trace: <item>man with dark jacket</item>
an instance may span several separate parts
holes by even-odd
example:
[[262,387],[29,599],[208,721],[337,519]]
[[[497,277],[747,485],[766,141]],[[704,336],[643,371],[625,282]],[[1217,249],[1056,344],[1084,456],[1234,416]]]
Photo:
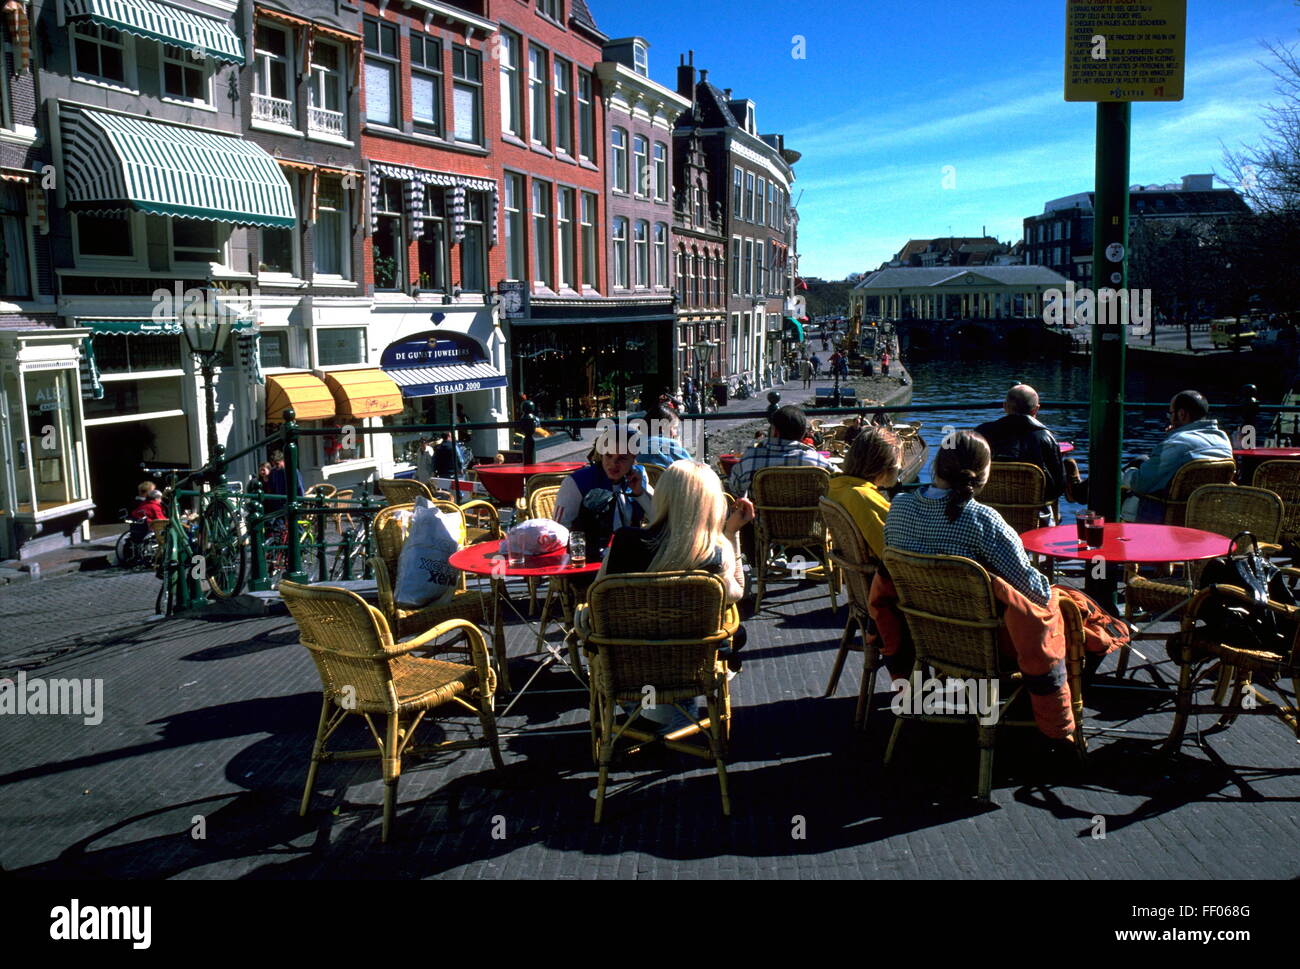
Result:
[[1034,388],[1020,383],[1009,390],[1004,403],[1005,416],[978,426],[975,430],[988,441],[995,461],[1012,461],[1032,464],[1042,468],[1046,477],[1045,499],[1052,502],[1064,492],[1064,474],[1058,442],[1048,428],[1036,419],[1039,408],[1039,397]]

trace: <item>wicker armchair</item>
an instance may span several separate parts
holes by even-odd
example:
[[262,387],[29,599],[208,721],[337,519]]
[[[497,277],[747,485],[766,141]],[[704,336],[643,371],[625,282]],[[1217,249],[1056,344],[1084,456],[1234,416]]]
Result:
[[378,479],[375,483],[379,490],[390,505],[397,505],[413,503],[420,497],[435,500],[434,495],[428,486],[412,477],[411,479]]
[[1000,461],[991,463],[988,482],[979,495],[979,501],[994,508],[1017,533],[1022,533],[1041,527],[1044,523],[1044,516],[1051,516],[1053,505],[1046,497],[1046,476],[1040,467],[1029,463]]
[[825,469],[813,466],[777,466],[760,469],[754,474],[751,485],[751,498],[756,510],[755,529],[756,587],[755,611],[760,610],[766,587],[772,546],[819,551],[824,559],[822,563],[807,570],[803,576],[827,582],[832,609],[837,608],[837,591],[835,573],[829,560],[825,525],[820,518],[819,503],[827,491],[831,474]]
[[1137,495],[1142,498],[1159,503],[1164,509],[1163,524],[1181,526],[1185,524],[1187,502],[1193,492],[1205,484],[1231,484],[1237,470],[1234,460],[1197,459],[1184,465],[1175,473],[1165,495]]
[[[1241,714],[1276,716],[1291,729],[1300,742],[1300,710],[1294,698],[1300,694],[1300,609],[1271,601],[1267,608],[1297,629],[1288,655],[1244,649],[1219,642],[1205,626],[1197,627],[1198,614],[1207,602],[1218,601],[1225,605],[1249,605],[1253,600],[1242,590],[1231,586],[1217,585],[1197,592],[1185,612],[1178,637],[1170,643],[1171,654],[1176,653],[1181,666],[1175,719],[1163,749],[1166,754],[1176,754],[1180,747],[1189,715],[1193,713],[1219,713],[1220,717],[1213,729],[1226,729]],[[1217,677],[1211,703],[1195,703],[1196,692],[1208,685],[1211,675]],[[1285,677],[1291,680],[1290,706],[1279,684]],[[1292,577],[1300,577],[1300,569],[1287,568],[1280,570]],[[1275,691],[1276,700],[1261,693],[1261,688]]]
[[[1025,686],[1021,674],[1002,670],[998,641],[999,620],[998,605],[988,573],[977,562],[958,556],[917,554],[887,547],[882,557],[897,589],[900,610],[905,615],[917,655],[913,676],[930,668],[939,676],[1000,682],[998,718],[993,724],[977,724],[980,753],[978,797],[988,801],[992,784],[992,764],[997,732],[999,726],[1034,727],[1033,720],[1006,720],[1004,714]],[[1081,755],[1084,751],[1081,684],[1083,661],[1082,620],[1077,615],[1067,622],[1067,671],[1076,728],[1073,741]],[[974,713],[899,715],[884,758],[889,764],[906,720],[916,718],[942,722],[972,722]],[[1073,604],[1061,599],[1062,612],[1073,609]]]
[[1271,491],[1279,496],[1284,504],[1285,514],[1278,541],[1292,547],[1300,546],[1300,460],[1272,460],[1261,463],[1255,470],[1252,481],[1253,486]]
[[[351,591],[321,586],[307,586],[284,580],[278,589],[299,628],[302,645],[310,651],[323,685],[323,702],[299,814],[306,815],[320,762],[375,757],[381,760],[385,788],[381,839],[388,840],[404,754],[487,746],[497,769],[503,766],[493,710],[496,680],[481,631],[464,619],[455,619],[431,627],[415,640],[396,644],[384,616]],[[426,745],[411,745],[414,732],[429,711],[452,702],[480,717],[483,739],[451,741]],[[375,750],[327,751],[326,743],[349,714],[363,716],[375,741]],[[410,655],[453,631],[468,637],[470,645],[468,665]],[[387,716],[386,730],[377,730],[373,717],[380,714]]]
[[[658,742],[673,750],[714,761],[719,779],[724,816],[731,813],[724,760],[730,725],[730,698],[725,664],[719,661],[716,651],[727,644],[740,624],[737,611],[727,604],[724,583],[716,576],[702,572],[608,575],[591,585],[586,604],[577,608],[576,623],[579,637],[588,655],[591,691],[590,717],[594,758],[599,767],[594,820],[601,822],[608,775],[617,742],[624,737],[636,742],[635,747]],[[629,725],[635,717],[618,724],[619,704],[642,704],[647,696],[646,687],[652,687],[655,704],[670,704],[687,715],[693,723],[662,737]],[[706,701],[709,716],[702,721],[696,719],[693,701],[702,695]],[[703,733],[708,748],[683,742],[685,738]]]
[[[415,504],[389,505],[377,512],[372,523],[372,538],[375,554],[371,560],[377,587],[379,608],[394,633],[399,639],[422,634],[431,628],[452,619],[463,619],[476,623],[493,624],[493,647],[504,689],[510,689],[505,653],[504,634],[497,612],[493,590],[468,590],[463,573],[451,601],[411,609],[398,606],[395,599],[398,563],[402,547],[409,531],[409,522],[402,522],[402,512],[414,512]],[[460,509],[451,502],[435,502],[440,511],[460,514]],[[462,515],[459,528],[453,532],[459,546],[465,545],[465,527]]]
[[[1251,531],[1266,552],[1280,550],[1276,544],[1281,530],[1284,516],[1283,502],[1276,494],[1264,489],[1223,484],[1202,486],[1191,495],[1186,503],[1185,522],[1187,527],[1208,531],[1231,538],[1243,531]],[[1143,577],[1135,564],[1126,566],[1125,620],[1132,626],[1135,610],[1142,609],[1157,615],[1177,610],[1194,595],[1206,562],[1190,562],[1181,576]],[[1119,657],[1118,673],[1122,674],[1127,666],[1128,650]]]
[[[544,518],[549,520],[553,517],[560,484],[540,486],[530,490],[527,500],[526,514],[528,519]],[[549,588],[544,606],[542,620],[538,634],[539,650],[544,639],[550,609],[553,604],[553,595]],[[539,581],[536,577],[528,577],[527,584],[529,595],[529,616],[533,615],[536,610]]]
[[[879,652],[868,641],[870,587],[879,566],[855,521],[842,506],[827,497],[819,500],[820,513],[829,533],[833,548],[831,557],[846,592],[848,612],[838,651],[824,696],[830,698],[835,692],[849,651],[864,652],[864,662],[855,716],[855,726],[862,730],[871,711],[876,673],[881,663]],[[861,636],[861,646],[854,641],[859,632]]]
[[533,493],[542,489],[552,487],[558,488],[570,475],[569,473],[542,472],[528,477],[525,484],[524,503],[525,508],[529,507],[528,503]]
[[490,502],[480,499],[476,499],[456,505],[465,519],[466,527],[466,543],[471,545],[492,540],[499,540],[502,536],[498,508]]

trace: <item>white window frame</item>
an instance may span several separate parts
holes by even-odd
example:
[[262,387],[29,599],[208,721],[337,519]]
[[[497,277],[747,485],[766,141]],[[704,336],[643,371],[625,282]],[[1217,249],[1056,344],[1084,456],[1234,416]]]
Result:
[[740,236],[733,236],[731,242],[731,296],[740,296],[742,257],[742,241]]
[[[442,138],[446,130],[446,123],[444,97],[444,48],[441,38],[413,30],[410,35],[409,42],[412,48],[418,40],[426,53],[430,44],[437,48],[437,64],[431,68],[424,64],[417,64],[412,52],[410,68],[411,78],[412,124],[415,130]],[[434,89],[434,108],[436,117],[431,121],[415,116],[414,95],[415,80],[418,76],[432,82]]]
[[[402,122],[402,97],[400,80],[401,62],[401,37],[396,25],[377,18],[363,18],[362,53],[363,62],[373,62],[386,68],[389,72],[392,113],[391,120],[383,121],[370,118],[368,104],[369,91],[365,93],[361,100],[361,113],[365,124],[378,126],[391,129],[400,129]],[[373,23],[376,27],[377,50],[371,50],[365,46],[364,29],[367,23]],[[382,53],[385,28],[392,29],[394,38],[394,55]]]
[[629,239],[630,227],[629,220],[622,216],[616,216],[612,221],[611,235],[613,259],[613,284],[615,288],[624,289],[630,289],[631,278],[630,273],[630,246]]
[[579,226],[581,250],[581,267],[582,285],[584,289],[597,289],[599,281],[599,238],[596,230],[599,208],[598,194],[583,191],[579,196]]
[[668,148],[664,142],[657,141],[653,142],[653,161],[655,172],[655,182],[654,197],[656,201],[665,202],[668,198]]
[[[529,142],[544,147],[549,147],[551,139],[550,99],[548,89],[548,76],[550,69],[550,51],[530,41],[528,55],[529,133]],[[539,106],[543,109],[538,111]]]
[[634,42],[633,47],[633,68],[636,73],[645,77],[649,77],[648,68],[648,49],[646,44],[639,42]]
[[[612,190],[624,194],[629,192],[628,184],[630,149],[627,130],[621,127],[616,126],[611,128],[610,149],[610,165]],[[618,143],[620,137],[622,144]]]
[[[190,56],[189,52],[173,45],[160,44],[161,68],[159,74],[159,81],[162,98],[167,101],[197,107],[214,107],[213,96],[213,61],[206,57],[197,60]],[[177,64],[183,72],[196,70],[200,72],[202,79],[202,96],[198,98],[187,97],[183,94],[168,93],[166,89],[166,68],[167,64]],[[169,49],[179,52],[175,54],[169,53]]]
[[[297,74],[295,32],[289,28],[263,20],[256,20],[254,31],[254,44],[256,45],[257,33],[263,29],[279,31],[285,38],[285,52],[283,56],[254,46],[255,69],[252,94],[271,98],[270,63],[284,63],[286,74],[286,99],[289,103],[290,124],[286,126],[269,120],[253,118],[252,123],[256,125],[268,125],[296,130],[297,116],[296,90]],[[260,84],[263,90],[257,90]]]
[[[356,202],[354,195],[355,190],[341,186],[342,210],[334,210],[340,212],[339,240],[341,260],[343,272],[339,274],[320,273],[316,272],[313,258],[312,277],[314,282],[337,283],[354,283],[356,274],[354,270],[353,261],[352,231],[354,206]],[[319,195],[317,217],[313,227],[313,232],[320,232]],[[313,257],[317,250],[316,240],[313,238]],[[320,175],[322,180],[330,176]],[[342,182],[341,176],[338,180]]]
[[[482,52],[466,45],[452,43],[451,48],[452,61],[451,76],[451,85],[453,100],[453,110],[449,129],[452,140],[458,143],[482,146],[485,140],[483,112],[485,93],[483,61]],[[457,131],[459,120],[456,116],[456,93],[458,89],[467,89],[472,93],[474,104],[473,130],[476,136],[472,138],[461,138]],[[467,67],[473,61],[477,61],[477,79],[470,77],[468,70],[463,75],[458,73],[456,66],[458,56],[463,56]]]
[[733,218],[739,221],[744,221],[743,202],[743,170],[738,166],[733,166],[732,197]]
[[[553,142],[556,152],[571,156],[574,152],[573,137],[573,117],[572,62],[555,55],[551,62],[553,114]],[[566,123],[562,124],[562,113]]]
[[[409,248],[406,244],[407,235],[406,228],[408,217],[403,204],[399,201],[397,211],[386,208],[374,210],[385,219],[397,218],[399,243],[396,248],[397,256],[395,270],[395,286],[381,288],[375,281],[374,288],[376,295],[383,293],[408,293],[410,286]],[[396,181],[388,179],[381,179],[380,200],[383,196],[382,185],[383,181]],[[372,234],[369,245],[374,246],[374,238]],[[374,273],[372,263],[372,278]]]
[[[506,279],[522,281],[528,277],[528,237],[526,211],[523,198],[525,190],[524,176],[516,173],[506,172],[504,176],[505,185],[502,203],[504,218],[503,222],[506,259]],[[511,273],[511,249],[517,246],[516,254],[518,261],[517,272]],[[515,221],[515,231],[510,230],[512,217]]]
[[[74,79],[86,83],[138,93],[138,78],[134,36],[126,32],[79,21],[68,22],[70,57]],[[95,44],[118,47],[122,50],[123,80],[119,81],[85,71],[77,62],[76,41],[78,36],[88,39]],[[111,30],[119,36],[119,41],[104,40],[101,32],[105,30]],[[82,27],[95,27],[95,33],[82,33]],[[33,30],[33,43],[38,40]]]
[[632,139],[632,157],[635,180],[633,187],[635,197],[641,198],[650,196],[652,190],[648,184],[651,175],[650,162],[650,140],[642,134],[633,134]]
[[[175,217],[167,217],[167,235],[169,258],[169,265],[174,269],[183,267],[230,268],[232,227],[229,223],[211,222],[217,234],[219,259],[213,262],[182,258],[178,253],[174,239]],[[188,220],[192,221],[210,221],[208,220]]]
[[534,247],[532,273],[534,285],[550,288],[554,285],[555,263],[554,214],[553,187],[551,182],[535,178],[531,180],[530,203],[530,218],[533,224],[533,241]]
[[110,266],[115,272],[127,267],[143,267],[147,265],[145,222],[145,214],[137,212],[129,212],[123,221],[127,224],[132,243],[132,255],[86,255],[81,252],[79,217],[73,212],[72,224],[75,266],[79,269]]
[[[257,271],[259,279],[274,282],[289,282],[302,280],[303,276],[301,234],[298,227],[303,223],[300,218],[298,226],[288,229],[292,238],[291,252],[292,269],[287,273],[263,270],[259,266]],[[300,190],[298,175],[293,172],[284,172],[290,185],[295,211],[299,211]],[[262,234],[267,229],[259,229],[259,255],[264,253]]]
[[556,256],[558,287],[576,289],[578,270],[576,256],[577,240],[576,236],[577,204],[578,206],[576,189],[565,186],[558,186],[556,193],[556,220],[559,243]]
[[564,11],[563,0],[536,0],[536,10],[539,15],[555,23],[563,25],[564,21]]
[[654,236],[653,240],[655,273],[655,288],[666,289],[669,285],[669,272],[667,251],[668,241],[668,227],[666,223],[658,222],[654,224]]
[[[522,40],[519,35],[504,30],[500,31],[500,85],[502,132],[518,138],[524,138],[520,63],[520,53],[522,49]],[[509,125],[513,120],[513,128]]]
[[577,142],[578,157],[587,160],[593,160],[596,148],[595,115],[593,101],[593,81],[591,73],[580,68],[577,72],[577,85],[575,95],[577,110]]
[[650,225],[648,221],[643,219],[638,219],[633,224],[633,255],[635,263],[635,288],[650,288],[652,284],[651,278]]

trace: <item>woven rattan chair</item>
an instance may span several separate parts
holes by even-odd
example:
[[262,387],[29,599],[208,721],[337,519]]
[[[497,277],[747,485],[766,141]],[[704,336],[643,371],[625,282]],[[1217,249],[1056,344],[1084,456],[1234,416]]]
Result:
[[[493,711],[496,681],[482,633],[471,623],[459,618],[435,625],[413,640],[396,644],[384,616],[351,591],[321,586],[307,586],[284,580],[278,589],[298,626],[302,644],[310,651],[323,685],[323,702],[299,814],[306,815],[320,762],[376,757],[381,760],[385,789],[381,840],[388,840],[404,754],[487,746],[497,768],[503,767]],[[483,739],[448,741],[427,745],[411,744],[416,729],[429,711],[452,702],[480,717]],[[350,713],[363,717],[375,742],[375,750],[329,751],[325,745]],[[413,651],[430,649],[437,640],[453,632],[469,638],[469,664],[412,656]],[[382,714],[388,719],[384,730],[377,729],[374,716]]]
[[318,483],[307,488],[304,492],[304,497],[310,497],[321,496],[330,499],[337,497],[338,489],[333,485],[326,483]]
[[528,501],[533,493],[542,489],[552,487],[558,488],[571,474],[568,473],[543,472],[528,477],[526,483],[523,499],[523,508],[529,508]]
[[989,481],[979,494],[979,501],[994,508],[1017,533],[1023,533],[1043,526],[1050,518],[1053,503],[1046,498],[1047,480],[1042,468],[1032,464],[1019,462],[993,462],[990,467]]
[[375,484],[390,505],[398,505],[412,503],[420,496],[435,501],[435,497],[427,485],[415,479],[378,479]]
[[456,505],[466,521],[466,542],[471,545],[492,540],[499,540],[502,536],[498,508],[490,502],[479,498]]
[[[553,517],[560,485],[554,484],[531,489],[527,499],[526,515],[528,519],[544,518],[549,520]],[[544,605],[542,620],[538,634],[538,649],[544,639],[550,609],[553,604],[553,594],[548,585],[548,592]],[[541,582],[535,577],[528,577],[527,582],[529,597],[529,616],[536,612],[538,590]]]
[[[352,515],[347,512],[337,512],[333,516],[336,531],[341,535],[344,529],[343,523],[346,518],[348,528],[356,528]],[[353,489],[336,490],[334,497],[335,504],[350,505],[353,501],[354,493]]]
[[1300,545],[1300,460],[1273,460],[1261,463],[1255,470],[1252,480],[1252,486],[1272,491],[1282,499],[1285,511],[1279,541],[1293,548]]
[[[1261,549],[1266,552],[1279,551],[1278,540],[1284,516],[1283,501],[1274,493],[1265,489],[1224,484],[1202,486],[1191,495],[1186,503],[1185,526],[1211,532],[1231,538],[1243,531],[1250,531],[1261,544]],[[1194,595],[1206,562],[1190,562],[1181,568],[1182,574],[1153,578],[1141,576],[1137,565],[1126,566],[1125,620],[1132,626],[1135,612],[1140,609],[1157,615],[1178,610]],[[1122,675],[1127,666],[1128,650],[1124,650],[1118,661],[1117,672]],[[1165,638],[1164,634],[1152,634],[1135,638]]]
[[[1275,602],[1269,602],[1269,611],[1296,630],[1288,655],[1235,647],[1218,641],[1205,626],[1197,626],[1199,612],[1208,602],[1228,606],[1249,605],[1252,601],[1244,590],[1230,586],[1216,585],[1198,592],[1185,611],[1178,637],[1170,642],[1171,655],[1176,653],[1181,666],[1175,719],[1163,751],[1171,756],[1180,749],[1189,714],[1218,713],[1220,717],[1213,729],[1227,729],[1239,715],[1274,715],[1288,726],[1300,742],[1300,711],[1294,699],[1300,695],[1300,609]],[[1211,677],[1215,678],[1214,693],[1210,703],[1195,703],[1197,691],[1208,686]],[[1280,680],[1291,680],[1290,703],[1280,687]],[[1287,568],[1280,570],[1292,577],[1300,577],[1300,569]],[[1276,700],[1261,692],[1261,688],[1275,691]]]
[[[977,724],[980,755],[978,798],[988,800],[991,791],[993,755],[999,726],[1035,727],[1032,720],[1007,720],[1004,714],[1025,686],[1020,672],[1005,672],[1000,659],[998,632],[1001,623],[990,577],[983,567],[968,558],[945,555],[927,555],[886,548],[882,557],[897,589],[900,610],[904,614],[917,655],[913,675],[924,675],[927,668],[940,677],[996,681],[1000,684],[998,718],[993,724]],[[1084,750],[1081,683],[1083,660],[1082,622],[1077,616],[1067,624],[1067,671],[1076,726],[1074,740],[1081,755]],[[884,759],[889,764],[907,719],[919,718],[915,713],[898,716]],[[928,721],[969,723],[976,719],[973,713],[954,713],[919,716]],[[1062,612],[1074,607],[1062,599]]]
[[[879,652],[868,641],[870,588],[879,564],[872,554],[857,524],[842,506],[828,498],[821,498],[819,506],[833,546],[832,560],[845,590],[848,612],[838,651],[824,696],[830,698],[835,692],[849,651],[863,651],[864,661],[854,725],[862,730],[871,711],[876,674],[880,664]],[[855,639],[860,633],[861,645]]]
[[[492,590],[468,590],[463,572],[451,601],[411,609],[397,605],[395,595],[400,553],[409,531],[409,520],[403,520],[406,513],[413,513],[415,504],[386,506],[376,513],[372,523],[372,540],[375,553],[371,560],[377,587],[379,608],[398,639],[422,634],[431,628],[452,619],[464,619],[474,623],[493,624],[493,647],[504,690],[510,688],[506,662],[504,635]],[[451,502],[434,502],[439,510],[460,516],[460,525],[453,533],[459,546],[465,545],[465,524],[459,508]]]
[[830,474],[823,468],[812,466],[776,466],[760,469],[754,474],[751,485],[751,498],[756,510],[755,527],[756,586],[755,612],[760,609],[766,588],[772,546],[811,550],[821,554],[823,561],[797,577],[813,578],[827,583],[832,609],[837,607],[836,582],[833,567],[829,560],[825,526],[820,516],[819,503],[828,489]]
[[[719,577],[703,572],[609,575],[595,582],[588,591],[587,604],[577,608],[576,625],[589,661],[591,693],[590,717],[594,758],[599,767],[594,819],[598,824],[602,819],[606,785],[617,742],[625,737],[640,746],[658,742],[673,750],[714,761],[719,779],[724,816],[731,813],[724,760],[730,724],[730,698],[725,664],[718,660],[717,650],[728,643],[739,625],[738,612],[726,603],[725,587]],[[621,704],[643,704],[651,687],[655,705],[671,704],[690,718],[692,724],[662,736],[632,726],[635,716],[617,724]],[[706,701],[709,716],[702,721],[695,718],[694,700],[702,695]],[[685,738],[703,734],[708,748],[684,742]]]
[[1164,509],[1163,524],[1181,526],[1185,524],[1187,502],[1193,492],[1203,485],[1214,484],[1231,484],[1236,472],[1236,466],[1233,460],[1198,459],[1183,465],[1175,474],[1165,495],[1137,495],[1142,498],[1159,503]]

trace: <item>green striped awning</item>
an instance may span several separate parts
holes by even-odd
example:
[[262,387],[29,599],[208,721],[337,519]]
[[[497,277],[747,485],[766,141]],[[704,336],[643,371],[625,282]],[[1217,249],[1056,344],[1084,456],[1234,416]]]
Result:
[[67,208],[76,211],[105,211],[132,209],[160,215],[274,228],[292,228],[297,225],[291,187],[276,161],[260,146],[232,135],[59,102]]
[[[76,326],[90,329],[93,334],[144,335],[179,335],[183,332],[181,321],[174,319],[138,318],[88,319],[77,318]],[[245,318],[234,321],[233,329],[237,331],[250,330],[254,321]]]
[[148,39],[180,47],[197,56],[207,56],[238,65],[245,64],[244,45],[230,23],[151,0],[64,0],[67,20],[82,19]]
[[788,316],[784,318],[784,330],[791,332],[794,338],[798,342],[804,342],[805,338],[803,327],[800,322]]

